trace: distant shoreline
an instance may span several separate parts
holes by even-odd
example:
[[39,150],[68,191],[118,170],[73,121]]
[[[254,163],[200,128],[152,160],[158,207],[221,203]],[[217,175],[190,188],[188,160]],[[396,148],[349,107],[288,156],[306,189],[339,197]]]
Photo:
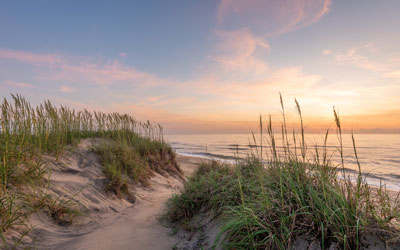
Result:
[[[240,159],[238,158],[225,156],[224,158],[218,158],[221,156],[214,154],[210,153],[206,153],[211,156],[211,157],[204,155],[198,154],[197,156],[196,154],[182,153],[176,152],[177,155],[185,157],[202,159],[209,160],[215,160],[225,162],[223,163],[233,164],[235,163],[235,159]],[[400,188],[398,189],[394,188],[389,185],[389,188],[386,184],[386,190],[391,193],[392,198],[396,196],[400,192]],[[355,170],[349,168],[345,168],[345,170],[347,174],[351,173],[356,174]],[[372,183],[368,183],[369,186],[375,189],[379,189],[379,185],[377,184]],[[370,176],[374,174],[368,173],[369,177]],[[385,184],[385,182],[383,179],[383,183]],[[378,177],[375,178],[379,179]]]

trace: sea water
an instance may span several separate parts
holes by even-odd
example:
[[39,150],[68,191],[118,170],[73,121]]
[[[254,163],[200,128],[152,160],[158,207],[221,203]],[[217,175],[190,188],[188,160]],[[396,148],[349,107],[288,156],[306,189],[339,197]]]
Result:
[[[400,134],[354,134],[355,142],[358,156],[362,171],[369,184],[377,186],[385,184],[388,189],[400,190]],[[167,140],[178,154],[201,157],[220,160],[224,161],[233,162],[236,156],[243,157],[252,153],[256,154],[261,152],[261,140],[259,135],[243,134],[188,134],[182,135],[170,134],[165,136]],[[343,134],[342,139],[344,162],[346,172],[356,174],[358,168],[354,152],[352,139],[350,134]],[[321,157],[325,135],[321,134],[305,134],[305,142],[307,146],[307,158],[313,160],[316,155],[316,148],[318,148]],[[341,167],[341,159],[339,151],[340,145],[337,135],[333,134],[328,136],[327,145],[328,156],[331,160],[332,165]],[[272,155],[267,136],[263,136],[262,145],[263,155],[266,159]],[[281,134],[275,135],[278,154],[283,153],[282,140]],[[292,137],[290,143],[291,150],[294,151],[294,145]],[[301,139],[297,137],[297,145],[299,145]],[[296,154],[300,154],[299,148]]]

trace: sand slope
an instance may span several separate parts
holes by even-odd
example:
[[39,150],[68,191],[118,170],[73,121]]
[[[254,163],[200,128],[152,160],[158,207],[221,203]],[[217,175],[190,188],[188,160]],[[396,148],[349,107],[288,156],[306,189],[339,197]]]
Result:
[[[181,178],[156,174],[149,182],[151,187],[131,187],[136,198],[135,202],[124,199],[120,199],[104,192],[104,183],[105,179],[98,156],[90,150],[93,143],[101,143],[95,139],[84,140],[76,147],[70,150],[58,159],[49,156],[45,157],[46,165],[51,169],[50,184],[45,193],[55,197],[75,200],[85,211],[85,216],[79,218],[72,226],[64,226],[58,225],[47,215],[40,212],[31,216],[28,222],[33,229],[20,247],[24,249],[30,246],[36,249],[74,249],[81,250],[142,249],[157,250],[178,248],[179,249],[209,249],[218,234],[219,228],[216,221],[206,214],[201,214],[194,218],[193,222],[199,230],[188,232],[164,227],[158,222],[157,218],[160,214],[166,201],[173,193],[177,193],[184,183]],[[192,157],[178,156],[177,160],[186,177],[190,176],[204,159]],[[299,239],[294,244],[293,249],[319,249],[318,244],[314,244],[303,239]],[[371,236],[369,247],[364,249],[384,249],[384,243]],[[9,239],[16,235],[15,232],[9,232]],[[333,243],[330,249],[336,249]]]
[[[90,147],[96,140],[84,140],[77,147],[57,160],[52,157],[46,157],[46,163],[51,170],[49,192],[52,196],[69,198],[77,201],[86,209],[85,216],[78,219],[78,223],[68,226],[61,226],[54,223],[47,215],[40,213],[33,215],[29,222],[33,229],[30,234],[35,241],[23,244],[24,246],[31,246],[37,249],[148,249],[171,249],[177,243],[177,238],[168,235],[172,230],[163,226],[158,222],[157,217],[160,213],[166,200],[183,185],[182,178],[166,177],[156,174],[150,181],[151,187],[136,187],[132,191],[137,199],[133,202],[104,193],[104,178],[99,159],[96,154],[90,151]],[[178,160],[182,169],[187,176],[193,173],[201,159],[179,156]]]
[[117,214],[101,221],[95,226],[91,232],[85,233],[71,237],[63,237],[66,239],[60,239],[60,243],[52,245],[53,249],[141,249],[171,249],[174,244],[175,240],[168,236],[169,229],[162,226],[157,220],[157,216],[161,211],[164,201],[170,197],[173,191],[177,189],[180,185],[176,179],[170,179],[160,176],[156,176],[151,181],[152,185],[152,189],[142,189],[136,191],[137,200],[133,207],[129,207]]

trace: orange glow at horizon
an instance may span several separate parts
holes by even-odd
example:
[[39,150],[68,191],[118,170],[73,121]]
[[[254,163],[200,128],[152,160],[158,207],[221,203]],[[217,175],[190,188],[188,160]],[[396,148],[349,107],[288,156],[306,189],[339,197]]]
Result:
[[[156,5],[145,2],[126,3],[125,7],[119,2],[97,4],[98,11],[77,13],[74,22],[64,22],[71,19],[64,8],[76,9],[75,4],[67,4],[58,10],[56,18],[48,16],[49,10],[28,2],[23,5],[4,4],[6,15],[0,25],[5,34],[0,41],[0,97],[9,97],[8,93],[19,93],[35,104],[47,100],[81,109],[129,113],[141,120],[148,120],[162,124],[168,133],[248,133],[256,130],[260,113],[266,121],[270,113],[278,129],[282,120],[279,93],[283,96],[289,126],[296,128],[298,121],[294,103],[295,98],[300,102],[307,132],[322,132],[328,128],[334,129],[333,106],[339,111],[344,131],[362,133],[400,133],[400,33],[396,31],[400,25],[400,1],[390,0],[384,4],[372,1],[367,3],[331,0],[289,0],[285,1],[263,0],[222,0],[218,1],[188,1],[183,4],[170,4],[162,1]],[[187,15],[186,8],[199,11],[192,15]],[[35,13],[39,13],[44,18],[34,19]]]

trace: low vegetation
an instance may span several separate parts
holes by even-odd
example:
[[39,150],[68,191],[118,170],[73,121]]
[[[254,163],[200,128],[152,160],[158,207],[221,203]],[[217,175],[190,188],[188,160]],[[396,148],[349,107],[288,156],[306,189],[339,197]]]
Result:
[[118,196],[129,195],[128,184],[130,182],[141,184],[147,186],[149,178],[156,172],[163,175],[168,174],[179,176],[181,175],[181,171],[175,160],[175,155],[170,147],[164,141],[152,140],[139,136],[134,133],[126,135],[125,139],[107,141],[94,147],[94,151],[100,156],[102,163],[104,172],[107,177],[107,182],[105,186],[106,190],[114,193]]
[[131,116],[126,114],[93,112],[87,110],[79,111],[64,106],[56,107],[49,100],[33,108],[21,95],[11,95],[11,101],[5,98],[0,105],[0,227],[0,237],[7,230],[18,225],[23,225],[29,214],[39,211],[45,212],[57,223],[61,225],[70,225],[74,219],[80,214],[79,206],[70,200],[60,197],[52,197],[45,192],[49,185],[47,176],[52,173],[47,168],[43,155],[51,155],[57,159],[67,150],[86,138],[96,138],[99,142],[92,149],[99,154],[107,181],[105,185],[105,189],[120,196],[128,194],[128,183],[139,183],[146,184],[153,171],[162,174],[180,174],[180,170],[175,160],[175,156],[169,145],[164,142],[162,128],[158,125],[154,126],[148,122],[138,122]]
[[[304,137],[303,122],[300,107],[296,100],[296,106],[300,119],[300,132],[288,136],[282,99],[283,120],[281,128],[283,154],[277,154],[278,143],[273,130],[271,117],[265,130],[260,118],[260,131],[261,141],[269,141],[269,152],[262,152],[262,148],[258,147],[256,152],[232,165],[220,163],[214,161],[201,165],[193,177],[186,182],[181,192],[168,201],[162,220],[174,224],[178,223],[189,229],[190,220],[200,213],[210,213],[220,219],[220,233],[215,243],[227,249],[295,249],[301,240],[315,243],[323,249],[336,246],[337,249],[360,249],[366,246],[368,240],[374,237],[381,238],[387,245],[399,243],[400,227],[400,199],[391,199],[384,185],[377,189],[370,187],[362,175],[360,164],[358,173],[354,176],[344,173],[344,163],[335,166],[331,163],[326,145],[328,130],[325,136],[325,144],[322,149],[316,148],[313,157],[309,157]],[[341,126],[339,116],[334,112],[338,133],[339,143],[338,150],[342,157],[341,135]],[[358,161],[355,143],[353,139],[355,157]]]

